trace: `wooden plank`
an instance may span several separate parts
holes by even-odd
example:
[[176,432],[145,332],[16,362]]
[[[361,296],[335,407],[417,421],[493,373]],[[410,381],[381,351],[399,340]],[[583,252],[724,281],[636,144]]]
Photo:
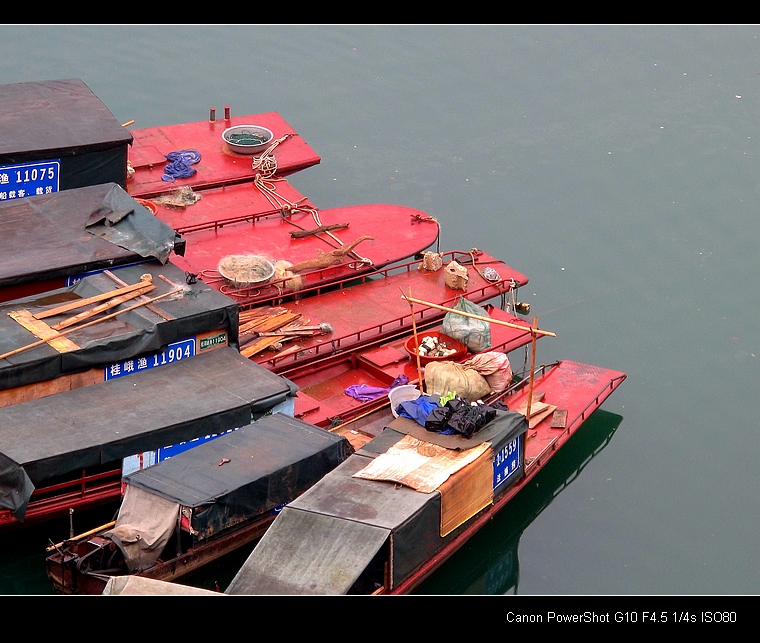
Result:
[[531,416],[529,422],[529,428],[535,428],[539,424],[546,418],[554,413],[557,407],[552,405],[547,405],[547,408],[535,414],[531,412]]
[[[552,406],[544,402],[537,401],[534,399],[531,404],[530,409],[530,417],[532,418],[539,413],[543,413]],[[527,400],[516,409],[516,411],[524,415],[527,415],[527,411],[528,405]]]
[[51,326],[55,330],[61,330],[119,305],[153,290],[157,287],[151,284],[147,284],[141,288],[121,295],[71,317]]
[[567,414],[568,413],[566,409],[557,409],[554,413],[551,424],[551,428],[566,428]]
[[251,320],[239,326],[239,333],[242,334],[253,332],[268,332],[279,329],[283,327],[296,322],[300,318],[300,314],[287,312],[268,318]]
[[[11,311],[7,314],[14,320],[41,340],[40,344],[47,340],[49,345],[60,353],[76,350],[80,348],[77,344],[65,337],[61,337],[58,331],[55,330],[46,323],[38,319],[27,310]],[[7,356],[14,353],[8,353]]]
[[141,276],[141,280],[139,283],[127,286],[86,298],[77,299],[44,311],[33,314],[36,319],[41,319],[65,313],[86,306],[126,294],[145,287],[152,282],[152,277],[149,273]]
[[[121,310],[108,314],[101,318],[87,322],[76,327],[61,331],[51,331],[55,334],[50,338],[45,338],[27,345],[18,348],[0,355],[0,360],[46,343],[51,343],[57,340],[60,336],[71,333],[112,318],[124,313],[166,297],[174,295],[180,292],[182,288],[176,289],[154,297]],[[141,299],[145,299],[144,295]]]

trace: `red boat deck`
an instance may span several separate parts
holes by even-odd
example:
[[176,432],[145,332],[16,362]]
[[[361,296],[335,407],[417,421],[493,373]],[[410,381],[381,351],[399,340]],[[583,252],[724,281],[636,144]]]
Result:
[[[433,271],[418,269],[422,261],[413,261],[342,282],[331,290],[283,304],[283,308],[301,316],[301,320],[310,325],[329,324],[332,328],[332,333],[301,338],[289,353],[264,350],[249,357],[275,372],[282,373],[298,365],[361,346],[370,346],[412,330],[412,308],[403,295],[440,306],[452,307],[462,295],[474,303],[482,303],[499,296],[505,296],[511,289],[528,283],[528,278],[514,269],[482,251],[476,251],[476,266],[472,265],[472,256],[469,252],[453,251],[443,254],[443,268]],[[445,267],[453,258],[468,269],[469,279],[466,291],[451,288],[446,284]],[[431,324],[444,317],[445,312],[434,307],[415,304],[413,310],[416,324]],[[487,281],[481,274],[487,266],[491,268],[500,276],[496,282]],[[243,353],[247,354],[245,348],[246,336],[243,330],[240,339]]]
[[[345,393],[350,386],[363,385],[368,387],[387,388],[399,377],[406,377],[411,385],[419,382],[416,360],[410,357],[404,346],[409,334],[374,348],[359,350],[327,361],[319,370],[307,366],[301,369],[306,373],[291,372],[286,376],[300,387],[295,402],[295,416],[323,428],[329,428],[337,423],[346,422],[357,416],[390,405],[387,395],[365,403]],[[489,316],[495,320],[521,326],[523,330],[498,324],[491,324],[491,351],[508,353],[531,342],[530,324],[496,307],[488,305],[487,310]],[[459,362],[468,359],[474,355],[468,352]],[[425,331],[419,331],[419,336],[424,336]]]
[[[275,149],[273,153],[277,166],[276,175],[285,176],[320,163],[320,157],[277,112],[260,114],[217,118],[214,122],[204,121],[132,130],[133,143],[127,157],[135,171],[134,177],[127,182],[127,190],[133,197],[150,198],[187,186],[198,189],[252,180],[256,174],[262,171],[252,169],[252,161],[260,155],[244,155],[231,151],[221,137],[226,128],[238,125],[260,125],[272,130],[275,141],[287,136]],[[190,167],[197,171],[190,178],[179,178],[172,182],[163,181],[162,176],[168,163],[167,153],[195,149],[200,155],[200,161]]]
[[[537,398],[537,393],[543,393],[543,402],[567,412],[565,427],[579,427],[622,382],[627,376],[621,372],[568,360],[563,360],[558,367],[548,369],[533,392],[533,398]],[[527,435],[525,454],[526,464],[526,471],[539,465],[549,452],[556,451],[569,436],[569,432],[559,428],[553,428],[551,414],[534,425],[534,416],[531,412],[530,428]],[[523,387],[521,391],[508,399],[507,403],[510,409],[519,410],[526,405],[529,393],[527,387]]]
[[[245,307],[291,294],[299,290],[335,282],[406,260],[435,245],[440,235],[437,220],[416,209],[388,204],[372,204],[321,210],[315,208],[285,181],[277,182],[277,193],[283,203],[302,203],[300,207],[287,211],[275,208],[253,182],[200,191],[200,200],[181,211],[155,203],[156,216],[181,234],[186,242],[185,256],[172,255],[171,262],[202,281],[226,294]],[[293,266],[315,260],[331,252],[343,253],[354,244],[354,249],[326,267],[298,270],[296,282],[276,276],[264,283],[252,285],[236,284],[220,274],[218,268],[221,259],[234,255],[262,255],[273,264],[281,260]],[[347,227],[315,233],[324,227],[338,225]]]

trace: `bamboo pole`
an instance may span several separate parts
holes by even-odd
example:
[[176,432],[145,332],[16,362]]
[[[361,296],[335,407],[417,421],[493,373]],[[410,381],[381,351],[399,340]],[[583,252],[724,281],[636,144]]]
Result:
[[[414,313],[413,300],[411,297],[411,288],[409,288],[410,297],[405,297],[410,304],[414,341],[417,367],[418,375],[418,381],[420,393],[424,393],[424,388],[421,365],[421,361],[419,353],[419,344]],[[403,296],[403,290],[402,292],[402,298]]]
[[48,552],[61,548],[67,542],[74,541],[78,541],[88,537],[102,530],[108,529],[112,527],[116,524],[116,521],[110,521],[110,522],[77,535],[71,538],[67,541],[62,541],[58,543],[52,544],[45,549]]
[[41,320],[50,316],[54,316],[92,304],[96,303],[138,290],[144,288],[152,283],[152,278],[150,274],[146,274],[141,277],[140,282],[110,291],[86,298],[74,300],[56,307],[37,313],[33,315],[36,319]]
[[60,332],[56,336],[41,340],[13,350],[0,355],[1,360],[34,347],[44,344],[84,328],[115,317],[121,314],[151,303],[158,300],[177,293],[183,289],[181,287],[176,289],[149,299],[147,301],[132,305],[124,309],[104,316],[100,318]]
[[447,312],[464,316],[491,323],[529,332],[546,336],[556,337],[556,334],[552,332],[524,326],[482,316],[450,308],[440,305],[408,297],[402,294],[402,297],[408,301],[421,304]]
[[531,334],[531,363],[529,387],[526,411],[526,418],[528,422],[530,426],[530,420],[532,400],[534,380],[536,348],[536,335],[535,330],[537,327],[537,317],[534,318]]

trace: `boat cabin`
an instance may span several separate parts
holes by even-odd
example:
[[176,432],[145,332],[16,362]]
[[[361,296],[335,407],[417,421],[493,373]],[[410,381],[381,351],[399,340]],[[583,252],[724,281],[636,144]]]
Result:
[[305,493],[284,508],[230,584],[226,594],[363,594],[394,587],[439,552],[449,540],[455,538],[466,522],[520,480],[524,472],[524,437],[528,428],[526,418],[520,413],[499,410],[495,418],[470,438],[433,433],[406,417],[395,418],[380,434]]
[[146,261],[157,261],[165,265],[171,255],[184,253],[184,242],[170,226],[155,217],[149,209],[139,203],[116,183],[106,183],[20,199],[0,200],[0,302],[63,287],[88,273]]
[[184,272],[169,263],[165,265],[153,261],[94,273],[84,277],[72,285],[28,297],[0,303],[0,407],[27,401],[46,395],[116,378],[204,353],[221,346],[237,345],[238,329],[238,309],[236,304],[217,290],[200,282],[186,284]]
[[0,85],[0,200],[2,201],[108,183],[115,183],[125,189],[127,180],[127,156],[133,137],[81,79],[63,79]]
[[114,525],[87,537],[62,544],[47,560],[48,574],[55,589],[63,593],[102,593],[110,576],[137,575],[164,581],[176,579],[261,536],[274,519],[280,508],[297,497],[347,458],[353,452],[346,439],[280,413],[275,413],[153,466],[126,476],[124,498]]
[[27,520],[35,498],[40,499],[31,518],[40,519],[67,514],[71,508],[87,508],[118,499],[121,487],[122,460],[133,455],[223,432],[248,424],[291,398],[295,392],[291,382],[245,359],[234,347],[223,347],[160,367],[151,368],[122,377],[0,408],[0,510],[0,527],[19,526]]

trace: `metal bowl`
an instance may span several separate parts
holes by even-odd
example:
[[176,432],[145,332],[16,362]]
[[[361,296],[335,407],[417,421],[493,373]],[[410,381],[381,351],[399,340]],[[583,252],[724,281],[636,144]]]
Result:
[[275,270],[274,264],[266,258],[259,255],[228,255],[220,260],[217,269],[220,275],[226,279],[234,286],[240,288],[254,286],[269,281],[274,274]]
[[[274,136],[271,130],[262,126],[254,125],[238,125],[226,129],[222,134],[223,140],[232,151],[242,154],[254,154],[265,151],[271,143]],[[257,144],[243,144],[232,142],[230,139],[237,135],[243,135],[250,134],[264,138],[264,142]]]

